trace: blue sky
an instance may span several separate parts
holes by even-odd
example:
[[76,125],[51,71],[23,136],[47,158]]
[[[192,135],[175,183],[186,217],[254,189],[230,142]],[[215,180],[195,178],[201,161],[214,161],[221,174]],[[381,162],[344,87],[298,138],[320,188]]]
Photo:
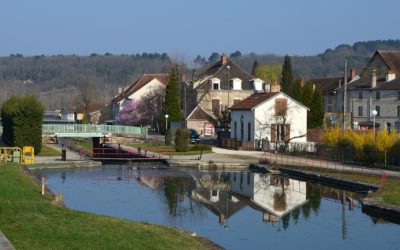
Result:
[[166,52],[172,55],[187,57],[193,57],[198,54],[208,57],[213,51],[229,53],[239,49],[242,53],[254,52],[284,55],[312,55],[323,52],[326,48],[333,48],[340,44],[351,44],[358,41],[385,39],[399,39],[400,35],[398,11],[400,7],[400,0],[269,0],[197,0],[74,0],[0,0],[0,56],[16,53],[27,55],[79,54],[84,55],[109,52],[114,54],[152,52]]

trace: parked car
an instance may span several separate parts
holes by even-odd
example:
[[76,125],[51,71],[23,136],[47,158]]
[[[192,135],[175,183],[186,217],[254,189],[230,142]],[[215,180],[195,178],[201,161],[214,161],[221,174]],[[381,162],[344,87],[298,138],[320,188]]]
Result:
[[199,135],[196,130],[192,129],[189,129],[189,142],[192,143],[196,143],[198,144],[200,140],[199,137]]

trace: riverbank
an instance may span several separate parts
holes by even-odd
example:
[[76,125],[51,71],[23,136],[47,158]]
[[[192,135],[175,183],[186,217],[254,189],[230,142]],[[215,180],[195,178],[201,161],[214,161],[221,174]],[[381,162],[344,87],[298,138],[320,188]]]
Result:
[[142,223],[138,223],[76,211],[56,205],[50,197],[40,195],[39,189],[17,164],[0,165],[0,229],[16,249],[202,249],[211,248],[213,245],[204,240],[177,229]]

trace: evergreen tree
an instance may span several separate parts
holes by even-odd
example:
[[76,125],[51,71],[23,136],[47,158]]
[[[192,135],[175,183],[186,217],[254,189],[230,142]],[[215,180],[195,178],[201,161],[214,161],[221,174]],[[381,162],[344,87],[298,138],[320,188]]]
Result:
[[321,127],[323,123],[324,115],[324,111],[322,95],[320,90],[319,87],[316,87],[312,95],[311,101],[311,105],[310,109],[311,109],[310,113],[310,117],[308,125],[309,128],[314,128]]
[[215,62],[220,58],[220,54],[216,52],[213,52],[208,58],[209,63],[211,63]]
[[302,89],[302,96],[301,100],[303,104],[309,108],[311,108],[311,102],[313,91],[313,87],[312,83],[308,81]]
[[238,58],[242,56],[242,53],[241,52],[237,50],[237,51],[234,52],[230,54],[230,57],[233,58]]
[[252,72],[250,73],[254,76],[256,76],[256,72],[259,66],[258,62],[259,61],[255,60],[252,67]]
[[288,93],[289,93],[291,87],[293,82],[293,75],[292,70],[291,59],[287,54],[284,59],[284,63],[282,67],[282,74],[281,87],[283,92]]
[[178,85],[176,68],[175,67],[170,70],[169,80],[168,84],[166,88],[165,101],[165,114],[169,114],[169,121],[172,122],[177,122],[181,121],[182,117],[182,113],[180,107],[180,99]]
[[290,91],[290,93],[289,95],[296,100],[300,102],[302,102],[302,93],[301,82],[301,78],[300,80],[299,78],[294,81]]
[[304,86],[302,89],[302,103],[311,110],[307,112],[307,127],[309,128],[310,126],[312,113],[311,113],[313,109],[312,104],[313,86],[313,84],[312,83],[308,81]]
[[17,97],[12,97],[5,102],[2,107],[1,112],[2,123],[4,127],[2,137],[3,141],[10,145],[19,147],[28,146],[33,146],[35,154],[40,153],[42,145],[42,127],[44,112],[44,107],[34,96],[19,96]]

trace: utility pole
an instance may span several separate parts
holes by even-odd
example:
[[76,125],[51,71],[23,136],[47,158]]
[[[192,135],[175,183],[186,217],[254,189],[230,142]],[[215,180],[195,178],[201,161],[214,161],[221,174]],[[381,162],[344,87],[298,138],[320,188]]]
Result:
[[346,123],[345,119],[346,113],[347,95],[347,60],[345,60],[344,65],[344,86],[343,103],[343,129],[346,129]]

